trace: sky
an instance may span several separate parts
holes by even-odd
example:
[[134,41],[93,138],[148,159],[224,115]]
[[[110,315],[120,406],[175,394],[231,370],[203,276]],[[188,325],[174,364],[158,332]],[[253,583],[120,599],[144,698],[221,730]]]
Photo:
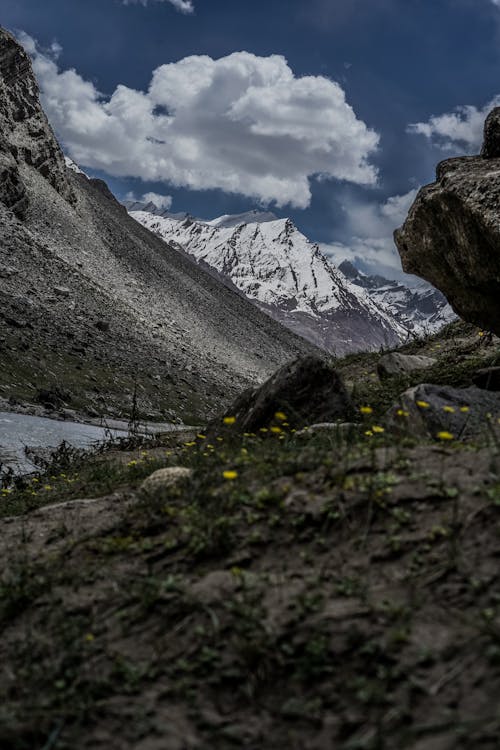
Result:
[[348,257],[364,270],[399,277],[400,263],[391,235],[402,222],[420,186],[433,181],[436,163],[452,156],[479,152],[485,115],[500,101],[500,0],[251,0],[38,0],[2,0],[0,23],[18,37],[32,56],[45,110],[64,149],[88,174],[104,178],[119,199],[153,197],[158,204],[205,219],[265,207],[280,217],[289,217],[336,262]]

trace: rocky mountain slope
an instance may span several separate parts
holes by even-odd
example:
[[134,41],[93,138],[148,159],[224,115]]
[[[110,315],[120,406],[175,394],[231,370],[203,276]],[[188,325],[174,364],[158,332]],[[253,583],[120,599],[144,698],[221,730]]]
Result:
[[373,301],[379,306],[389,310],[398,322],[416,336],[426,336],[437,332],[446,325],[456,319],[456,315],[443,294],[425,282],[421,281],[416,286],[410,287],[399,281],[387,279],[378,275],[367,275],[358,270],[350,261],[344,261],[338,267],[350,281],[367,290]]
[[146,205],[135,202],[125,204],[131,216],[158,235],[238,289],[255,304],[274,318],[322,348],[337,354],[360,350],[373,350],[397,344],[408,338],[437,330],[453,317],[443,296],[429,289],[413,291],[401,284],[383,279],[373,284],[356,272],[351,277],[348,269],[336,268],[321,252],[317,244],[310,242],[295,226],[291,220],[277,218],[271,213],[257,211],[205,221],[198,220],[186,214],[175,214],[157,209],[152,203]]
[[130,218],[102,181],[90,180],[67,165],[40,105],[37,86],[28,56],[10,34],[0,29],[0,304],[2,367],[0,373],[0,396],[12,400],[34,400],[47,390],[55,394],[53,399],[72,408],[118,414],[131,407],[136,384],[140,411],[155,416],[197,419],[212,412],[249,383],[260,381],[281,363],[314,348],[276,323]]

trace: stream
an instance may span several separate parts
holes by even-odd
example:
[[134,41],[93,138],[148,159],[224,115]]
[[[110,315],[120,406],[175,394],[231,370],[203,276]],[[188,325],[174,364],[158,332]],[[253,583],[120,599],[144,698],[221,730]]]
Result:
[[[108,429],[98,426],[68,421],[61,421],[42,417],[6,412],[0,412],[0,464],[13,468],[16,474],[28,473],[36,468],[25,454],[24,450],[25,446],[40,448],[56,448],[64,441],[76,448],[87,449],[112,437],[125,437],[128,432],[128,423],[110,419]],[[145,431],[156,432],[170,431],[174,429],[178,429],[178,425],[166,424],[152,424],[145,424]]]

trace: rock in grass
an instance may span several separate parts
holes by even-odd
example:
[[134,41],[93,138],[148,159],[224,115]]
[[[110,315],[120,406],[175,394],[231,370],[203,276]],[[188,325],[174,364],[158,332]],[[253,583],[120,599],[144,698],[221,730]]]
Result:
[[432,367],[438,361],[434,358],[420,355],[405,355],[397,352],[393,352],[382,356],[377,365],[377,371],[380,379],[382,380],[407,374],[420,370]]
[[227,413],[226,418],[235,420],[232,429],[250,432],[266,427],[274,420],[277,413],[281,413],[285,421],[295,428],[301,428],[313,423],[341,421],[348,421],[353,415],[352,403],[342,380],[331,363],[320,357],[311,356],[295,360],[276,371],[274,375],[260,387],[245,391],[235,402]]
[[149,495],[153,495],[172,488],[186,483],[192,477],[192,470],[185,467],[170,467],[158,470],[144,480],[140,488],[141,491]]
[[447,433],[455,439],[466,439],[487,430],[490,425],[496,425],[500,414],[500,394],[479,389],[474,386],[462,389],[430,384],[421,384],[407,390],[400,396],[399,401],[387,414],[388,425],[395,427],[403,434],[437,438],[440,433]]
[[338,422],[332,423],[329,422],[325,423],[321,423],[313,424],[297,432],[296,437],[305,437],[313,435],[322,434],[329,435],[334,438],[345,439],[352,437],[358,434],[363,425],[351,422]]
[[441,162],[437,168],[436,181],[420,190],[402,228],[394,232],[404,271],[423,277],[444,293],[454,310],[465,320],[500,334],[500,183],[500,108],[496,108],[487,118],[482,156],[454,158]]

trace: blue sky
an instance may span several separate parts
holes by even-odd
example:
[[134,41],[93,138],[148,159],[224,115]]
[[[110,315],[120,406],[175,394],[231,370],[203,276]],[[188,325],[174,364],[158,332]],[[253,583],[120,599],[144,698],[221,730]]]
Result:
[[418,187],[432,180],[437,160],[478,150],[484,113],[500,93],[500,3],[490,0],[191,0],[17,0],[2,0],[1,24],[20,36],[32,53],[49,117],[66,150],[92,174],[104,177],[119,197],[152,193],[172,198],[172,211],[186,210],[205,219],[267,205],[279,216],[291,216],[302,231],[322,244],[334,258],[355,257],[370,268],[398,270],[391,238],[392,229],[401,221]]

